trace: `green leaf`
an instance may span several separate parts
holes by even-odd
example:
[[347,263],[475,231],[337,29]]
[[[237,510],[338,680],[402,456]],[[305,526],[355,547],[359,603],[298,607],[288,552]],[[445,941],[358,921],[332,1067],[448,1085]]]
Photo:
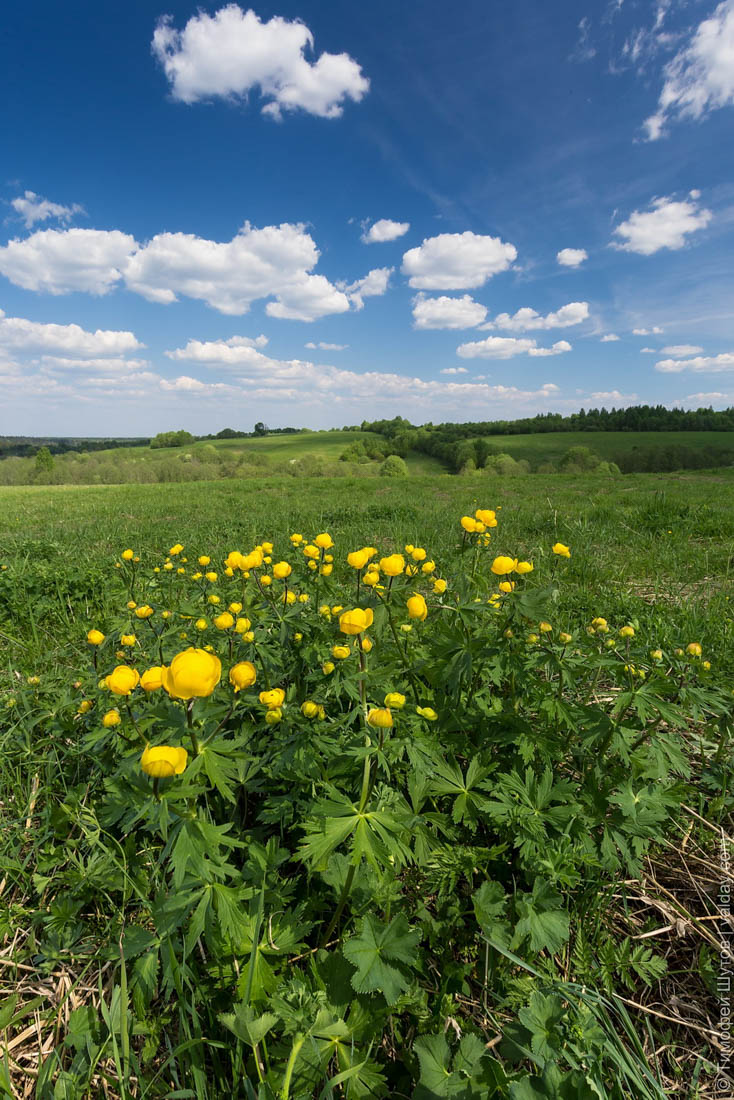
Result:
[[420,931],[410,929],[405,917],[401,914],[385,925],[370,914],[364,918],[359,934],[351,937],[344,946],[343,954],[357,969],[352,978],[353,988],[359,993],[382,992],[388,1004],[394,1004],[402,992],[409,987],[410,981],[399,964],[410,967],[416,960]]
[[532,951],[546,950],[551,954],[556,954],[569,938],[569,915],[562,907],[562,898],[545,880],[536,879],[532,893],[517,897],[517,909],[521,917],[516,926],[513,947],[518,946],[525,938],[529,937]]
[[253,1047],[259,1044],[264,1037],[275,1025],[278,1021],[278,1017],[271,1013],[264,1013],[258,1016],[249,1005],[238,1004],[233,1013],[219,1014],[219,1021],[236,1035],[242,1041]]

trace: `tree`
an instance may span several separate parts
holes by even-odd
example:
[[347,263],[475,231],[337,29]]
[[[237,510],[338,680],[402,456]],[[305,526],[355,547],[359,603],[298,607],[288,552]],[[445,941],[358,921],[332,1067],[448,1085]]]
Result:
[[394,454],[387,457],[380,467],[379,474],[384,477],[405,477],[409,476],[407,466],[404,460],[399,456]]
[[262,422],[257,422],[254,427],[254,434],[257,436],[264,436],[268,434],[268,427]]
[[44,446],[37,451],[35,458],[35,473],[46,473],[52,471],[54,464],[54,459],[48,447]]

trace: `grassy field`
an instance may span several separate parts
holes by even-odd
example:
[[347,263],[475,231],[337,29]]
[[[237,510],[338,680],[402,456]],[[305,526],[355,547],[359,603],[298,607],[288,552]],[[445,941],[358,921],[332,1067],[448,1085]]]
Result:
[[[731,752],[734,643],[734,470],[592,481],[554,474],[507,481],[437,475],[396,479],[267,477],[176,485],[0,487],[0,1096],[301,1100],[312,1097],[598,1097],[609,1100],[713,1097],[722,1036],[716,1025],[717,896],[732,827]],[[355,574],[345,554],[370,545],[380,557],[423,546],[436,571],[361,592],[358,607],[374,606],[374,652],[321,670],[332,643],[347,640],[328,605],[355,606]],[[167,664],[185,646],[207,643],[223,658],[223,684],[192,708],[156,693],[113,696],[96,685],[117,664]],[[292,592],[311,593],[308,605],[269,598],[283,581],[226,580],[222,564],[231,550],[247,552],[265,539],[273,542],[272,560],[293,563]],[[153,783],[140,773],[137,739],[191,746],[184,775]],[[388,733],[360,723],[360,698],[379,708],[388,689],[409,697]],[[291,533],[332,535],[333,570],[308,569]],[[498,554],[534,563],[503,603],[490,565]],[[235,593],[253,625],[252,646],[212,621]],[[245,656],[257,666],[258,687],[232,697],[225,670]],[[458,524],[479,507],[498,510],[489,547]],[[256,691],[284,686],[283,712],[266,725]],[[426,594],[427,618],[407,619],[405,599],[416,589]],[[155,609],[150,625],[124,606],[130,595]],[[273,437],[244,444],[271,454],[294,443]],[[194,579],[195,560],[209,555],[217,580]],[[362,834],[335,833],[357,808]],[[100,715],[111,705],[122,716],[119,727],[103,728]],[[311,699],[326,707],[323,724],[300,709]],[[345,445],[344,433],[322,433],[332,456]],[[85,640],[91,626],[109,636],[98,651]],[[418,720],[413,702],[433,708],[437,720]],[[449,579],[446,598],[433,593],[433,576]],[[132,650],[115,649],[126,631],[138,635]],[[551,552],[558,543],[571,547],[568,560]],[[129,546],[141,564],[120,560]],[[600,615],[608,627],[586,633]]]
[[548,461],[555,462],[572,447],[579,446],[589,447],[604,459],[615,460],[617,456],[635,449],[643,450],[681,445],[695,449],[711,447],[731,450],[734,446],[734,433],[706,431],[694,432],[568,432],[491,436],[485,437],[490,444],[518,460],[525,459],[534,467],[540,462]]

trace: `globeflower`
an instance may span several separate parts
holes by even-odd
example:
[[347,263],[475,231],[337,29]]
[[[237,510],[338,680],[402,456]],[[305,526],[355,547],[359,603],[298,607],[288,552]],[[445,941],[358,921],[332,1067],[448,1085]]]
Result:
[[635,629],[630,625],[626,625],[621,628],[619,632],[620,637],[633,637],[635,634]]
[[123,696],[129,696],[139,682],[140,679],[138,671],[126,665],[118,665],[105,679],[105,683],[108,690],[115,694]]
[[368,637],[365,636],[361,638],[360,644],[362,651],[368,653],[372,650],[373,646],[372,640]]
[[467,516],[463,516],[460,521],[461,526],[465,532],[470,533],[476,532],[477,526],[477,520],[473,517]]
[[390,577],[394,577],[399,575],[405,570],[405,560],[402,555],[396,553],[380,559],[380,570]]
[[514,571],[518,563],[517,559],[514,559],[508,556],[501,555],[495,558],[491,566],[491,571],[496,575],[501,576],[506,575]]
[[295,546],[300,545],[304,540],[303,534],[298,533],[294,533],[289,536],[291,543]]
[[309,559],[314,561],[320,557],[320,552],[318,547],[312,544],[308,544],[304,547],[303,552],[304,556]]
[[696,657],[700,657],[702,654],[702,647],[700,643],[694,642],[690,642],[686,647],[686,653],[691,656]]
[[566,558],[570,558],[571,555],[569,547],[565,545],[560,542],[556,542],[552,548],[552,552],[558,556]]
[[197,630],[203,631],[203,630],[207,629],[208,624],[206,618],[198,618],[194,624]]
[[91,700],[86,699],[81,701],[77,710],[77,714],[82,715],[89,712],[92,708],[93,704]]
[[234,569],[244,569],[244,556],[238,551],[231,551],[227,556],[224,563],[227,568]]
[[182,774],[187,764],[188,756],[186,749],[180,747],[162,746],[152,747],[148,745],[143,752],[141,758],[141,767],[144,773],[154,778],[169,778],[173,776]]
[[223,631],[231,628],[234,624],[234,616],[228,611],[222,613],[214,618],[214,625],[218,630]]
[[134,551],[131,549],[127,549],[122,552],[121,556],[123,560],[127,561],[131,561],[134,557]]
[[214,571],[208,571],[205,575],[206,579],[211,583],[215,583],[218,578],[218,574]]
[[144,620],[150,618],[154,613],[153,608],[146,604],[135,609],[135,616],[139,619]]
[[357,635],[368,629],[373,623],[373,612],[371,608],[364,609],[356,608],[350,611],[346,611],[341,614],[339,621],[340,631],[345,634],[350,635]]
[[221,678],[221,662],[217,656],[200,648],[191,647],[175,656],[168,667],[163,669],[162,682],[164,688],[171,697],[183,700],[210,696]]
[[106,728],[113,728],[121,723],[121,718],[118,710],[116,708],[105,713],[102,719],[102,725]]
[[366,721],[369,725],[380,729],[390,729],[393,725],[393,719],[389,708],[371,708],[368,712]]
[[322,666],[322,671],[324,675],[330,675],[334,671],[335,667],[334,663],[331,661],[325,661]]
[[319,705],[312,701],[308,700],[301,705],[301,712],[305,718],[312,719],[318,717],[319,711]]
[[418,706],[416,709],[416,713],[427,720],[432,721],[437,720],[438,716],[437,712],[432,707],[424,707]]
[[105,636],[102,632],[96,629],[91,629],[87,635],[87,639],[88,643],[95,646],[99,646],[104,642]]
[[169,556],[176,556],[181,553],[184,548],[182,544],[178,543],[171,547],[169,551]]
[[385,706],[389,709],[394,709],[398,710],[404,707],[406,700],[406,696],[398,692],[390,692],[385,695],[384,702]]
[[207,555],[202,555],[198,557],[198,564],[203,568],[209,565],[212,559]]
[[660,649],[655,649],[650,651],[650,656],[652,660],[659,661],[663,659],[663,651]]
[[538,627],[540,634],[552,632],[553,628],[551,624],[546,621],[541,621]]
[[267,710],[265,716],[265,720],[268,725],[274,725],[278,723],[282,720],[282,710],[278,706]]
[[436,563],[432,560],[422,562],[424,563],[421,566],[421,572],[425,574],[431,574],[435,571],[436,567]]
[[143,672],[140,678],[140,685],[144,691],[149,692],[160,689],[162,686],[163,666],[153,666]]
[[250,631],[251,625],[251,621],[245,617],[239,617],[235,623],[235,629],[236,633],[243,635]]
[[282,561],[273,565],[272,570],[273,575],[276,579],[283,580],[287,579],[292,574],[292,568],[290,564],[284,561]]
[[353,569],[360,570],[367,564],[369,557],[365,549],[354,551],[347,555],[347,562]]
[[257,675],[255,667],[250,661],[244,661],[238,663],[231,668],[229,674],[229,680],[236,693],[251,686],[255,683]]
[[350,655],[350,650],[348,646],[342,645],[336,645],[332,647],[331,653],[334,658],[339,659],[347,659]]
[[317,547],[324,550],[327,550],[334,546],[333,538],[327,533],[322,533],[317,535],[314,541]]
[[519,561],[515,568],[515,572],[522,575],[532,572],[534,568],[532,562],[523,561]]
[[606,633],[608,630],[608,624],[606,619],[602,617],[597,617],[592,620],[592,626],[597,632],[602,633]]
[[496,514],[494,510],[486,509],[477,509],[475,512],[475,517],[484,524],[489,527],[493,527],[497,525]]
[[407,600],[406,605],[410,617],[419,621],[423,621],[426,619],[428,612],[427,604],[423,596],[419,594],[415,594]]
[[260,692],[259,697],[260,703],[266,706],[269,710],[280,708],[285,698],[285,690],[278,688]]
[[435,578],[433,586],[433,593],[440,595],[445,593],[447,586],[447,581],[443,579]]

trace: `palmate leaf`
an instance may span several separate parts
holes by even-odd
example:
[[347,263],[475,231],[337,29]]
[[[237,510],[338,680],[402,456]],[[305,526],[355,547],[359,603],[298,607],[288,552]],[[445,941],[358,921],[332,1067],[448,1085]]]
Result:
[[316,804],[313,815],[304,825],[307,836],[300,844],[300,858],[317,870],[325,870],[330,856],[348,837],[353,836],[351,862],[357,864],[364,858],[373,866],[384,869],[387,865],[402,866],[411,858],[409,849],[399,836],[406,830],[411,816],[405,807],[399,804],[396,810],[378,809],[362,811],[346,797],[335,791],[333,796]]
[[562,907],[562,897],[544,880],[536,878],[532,893],[518,896],[517,909],[521,919],[517,922],[512,946],[517,947],[529,936],[531,949],[535,951],[547,950],[551,954],[556,954],[569,938],[569,915]]
[[353,987],[357,993],[382,992],[388,1004],[394,1004],[411,982],[403,970],[416,962],[420,930],[411,930],[405,917],[401,914],[396,917],[387,926],[369,914],[363,920],[359,933],[351,937],[344,945],[343,954],[357,969],[352,978]]
[[237,1036],[242,1041],[253,1047],[257,1046],[278,1021],[278,1017],[270,1012],[258,1016],[249,1005],[238,1004],[233,1013],[223,1013],[218,1016],[220,1022]]
[[466,1100],[505,1095],[506,1074],[498,1062],[487,1055],[485,1045],[479,1037],[473,1034],[464,1035],[452,1061],[450,1049],[444,1033],[425,1035],[415,1040],[414,1049],[418,1057],[420,1068],[419,1084],[413,1093],[413,1100],[438,1100],[442,1098],[459,1098]]

